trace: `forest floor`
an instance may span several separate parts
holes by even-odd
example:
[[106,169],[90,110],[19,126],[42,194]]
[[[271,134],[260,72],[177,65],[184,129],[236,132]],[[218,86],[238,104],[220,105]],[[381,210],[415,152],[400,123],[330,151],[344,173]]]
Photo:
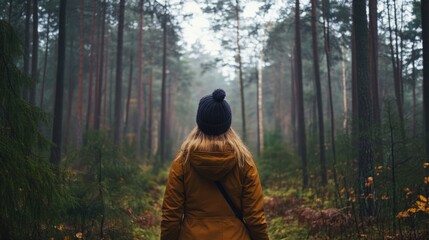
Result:
[[[279,186],[274,187],[272,183],[268,184],[264,189],[265,209],[268,223],[270,239],[277,240],[285,239],[290,240],[298,240],[305,239],[309,240],[326,239],[429,239],[415,231],[408,230],[392,232],[390,227],[379,222],[374,225],[374,219],[363,220],[354,218],[353,211],[357,212],[354,205],[350,200],[349,204],[336,201],[334,196],[326,194],[331,191],[326,188],[321,189],[309,188],[303,191],[298,183],[298,179],[292,179],[287,182],[280,182]],[[154,188],[152,196],[153,206],[153,211],[148,211],[146,216],[142,216],[139,221],[140,225],[139,230],[135,232],[139,239],[159,239],[160,229],[160,221],[162,198],[165,186],[166,174]],[[345,205],[348,207],[338,208],[334,205]]]

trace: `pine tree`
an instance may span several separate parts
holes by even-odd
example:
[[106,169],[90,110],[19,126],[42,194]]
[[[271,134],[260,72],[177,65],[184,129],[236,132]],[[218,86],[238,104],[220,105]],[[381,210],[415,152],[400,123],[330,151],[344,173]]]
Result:
[[366,7],[366,1],[358,0],[353,0],[353,21],[355,28],[355,33],[356,53],[357,92],[358,110],[358,139],[359,183],[360,203],[360,212],[361,216],[372,216],[374,213],[374,185],[372,184],[374,164],[373,159],[372,136],[371,132],[372,124],[372,108],[369,76],[368,51],[368,33]]
[[296,76],[295,83],[296,96],[297,108],[297,119],[298,135],[297,133],[298,141],[298,148],[299,154],[301,158],[302,164],[303,188],[306,188],[308,185],[307,160],[307,155],[305,123],[304,104],[303,95],[302,70],[301,47],[301,35],[300,12],[300,1],[296,0],[295,3],[295,78]]
[[60,194],[55,175],[52,166],[40,157],[40,152],[48,149],[49,143],[39,131],[40,124],[47,121],[47,115],[38,108],[30,104],[21,97],[21,91],[25,88],[30,86],[31,82],[27,75],[22,72],[16,65],[17,60],[22,54],[22,45],[17,34],[6,21],[0,19],[0,56],[2,56],[0,63],[0,170],[0,207],[1,211],[0,218],[0,239],[36,239],[35,224],[44,224],[57,213]]
[[125,0],[121,0],[119,4],[119,16],[118,31],[117,52],[116,73],[116,77],[115,107],[114,131],[113,139],[115,144],[118,144],[120,141],[121,123],[122,109],[121,105],[122,99],[122,93],[121,95],[122,87],[122,56],[123,44],[124,22]]
[[313,59],[314,76],[316,88],[317,106],[317,110],[319,133],[319,146],[321,178],[323,186],[327,184],[327,173],[326,166],[325,149],[324,130],[323,107],[321,88],[320,78],[319,59],[318,47],[317,34],[317,17],[316,12],[317,8],[317,4],[316,0],[311,0],[311,25],[312,37]]
[[50,160],[53,164],[58,165],[60,162],[61,156],[62,130],[63,100],[64,82],[65,48],[66,32],[65,34],[66,16],[66,0],[61,0],[60,4],[59,25],[58,51],[58,61],[56,79],[56,87],[54,109],[54,115],[52,137],[52,141],[55,145],[52,147]]

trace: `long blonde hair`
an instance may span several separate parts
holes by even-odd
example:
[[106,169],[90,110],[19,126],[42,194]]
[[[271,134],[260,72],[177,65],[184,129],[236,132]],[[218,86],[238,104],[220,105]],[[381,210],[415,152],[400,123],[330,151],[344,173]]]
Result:
[[218,135],[214,136],[208,135],[204,133],[196,126],[189,134],[183,143],[181,147],[181,151],[178,153],[178,157],[183,157],[187,161],[191,152],[198,151],[218,152],[233,151],[238,161],[240,167],[243,167],[245,162],[253,165],[253,160],[252,156],[250,152],[233,129],[229,128],[225,133]]

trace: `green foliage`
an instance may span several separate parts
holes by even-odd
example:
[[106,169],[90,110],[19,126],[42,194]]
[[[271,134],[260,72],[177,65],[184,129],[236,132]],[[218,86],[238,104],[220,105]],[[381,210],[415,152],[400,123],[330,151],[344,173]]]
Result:
[[151,175],[150,169],[140,166],[122,153],[118,146],[115,146],[106,133],[101,131],[87,133],[83,149],[74,155],[70,154],[66,160],[65,173],[65,179],[72,195],[76,200],[77,204],[67,210],[68,216],[64,220],[66,227],[62,232],[62,236],[73,235],[78,232],[82,233],[85,239],[98,239],[105,235],[113,239],[126,239],[139,238],[134,234],[144,234],[146,228],[159,224],[159,212],[158,201],[160,197],[160,191],[155,187],[154,176]]
[[133,235],[135,236],[139,236],[140,238],[138,239],[151,240],[158,240],[160,237],[160,227],[158,226],[154,227],[152,227],[144,229],[142,228],[138,228],[134,229]]
[[[293,229],[300,233],[290,239],[344,239],[361,237],[367,239],[379,239],[385,237],[392,239],[419,239],[426,234],[425,226],[427,222],[426,207],[425,188],[429,180],[424,178],[424,168],[428,167],[429,163],[423,164],[422,160],[424,155],[423,137],[418,134],[411,137],[411,129],[402,130],[398,115],[389,106],[387,101],[385,115],[381,125],[374,129],[374,176],[365,180],[367,184],[374,184],[377,191],[374,195],[370,196],[375,201],[376,215],[370,218],[359,218],[359,193],[356,186],[358,171],[356,149],[353,143],[353,136],[346,134],[337,134],[336,139],[336,167],[338,186],[334,184],[332,172],[333,165],[328,165],[329,184],[323,188],[319,183],[317,168],[309,168],[310,178],[309,188],[303,190],[300,181],[301,176],[299,170],[294,173],[293,169],[299,169],[299,162],[297,157],[287,153],[281,140],[276,134],[266,136],[267,144],[266,148],[267,152],[260,161],[261,165],[261,178],[264,182],[266,199],[265,203],[271,236],[276,239],[289,239],[286,231]],[[309,162],[314,161],[318,154],[317,143],[309,137],[310,146],[317,146],[309,148]],[[289,162],[296,163],[296,167],[287,168],[287,164],[280,164],[282,157],[287,158]],[[329,144],[327,146],[328,159],[332,158]],[[348,229],[348,231],[342,231],[338,229]]]
[[269,235],[270,239],[274,239],[285,240],[290,239],[290,240],[294,239],[298,240],[303,239],[308,239],[309,234],[308,230],[300,226],[299,226],[297,222],[287,223],[286,224],[282,217],[276,217],[278,218],[274,218],[270,221],[269,228]]
[[258,161],[259,165],[261,181],[265,184],[271,184],[283,185],[285,180],[291,175],[300,174],[300,167],[299,158],[294,155],[293,151],[290,146],[283,142],[281,134],[278,132],[274,132],[272,133],[266,133],[264,139],[265,139],[265,143],[263,155]]
[[0,19],[0,136],[0,192],[1,196],[0,203],[0,238],[5,239],[38,239],[42,237],[43,229],[55,222],[66,205],[70,202],[62,187],[59,183],[51,165],[40,156],[50,146],[48,142],[39,131],[39,125],[46,120],[46,114],[39,109],[31,105],[20,97],[23,88],[28,87],[30,80],[17,67],[15,62],[22,52],[22,48],[20,40],[16,33],[9,24]]
[[[335,201],[334,196],[325,194],[319,194],[312,188],[301,189],[300,180],[300,176],[290,176],[287,180],[287,184],[281,188],[265,188],[265,209],[268,221],[269,230],[269,234],[272,239],[343,239],[345,233],[344,229],[349,229],[353,222],[351,216],[346,209],[340,209],[332,207]],[[328,185],[332,185],[331,181]]]

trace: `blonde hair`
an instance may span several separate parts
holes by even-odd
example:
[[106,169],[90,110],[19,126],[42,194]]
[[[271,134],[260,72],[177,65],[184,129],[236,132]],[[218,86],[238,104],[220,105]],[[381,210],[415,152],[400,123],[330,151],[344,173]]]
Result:
[[253,164],[253,160],[252,156],[250,152],[233,129],[229,128],[225,133],[218,135],[214,136],[208,135],[204,133],[196,126],[189,134],[183,143],[177,157],[182,157],[187,161],[191,152],[197,151],[220,152],[233,151],[238,161],[240,167],[243,167],[245,162],[249,164]]

